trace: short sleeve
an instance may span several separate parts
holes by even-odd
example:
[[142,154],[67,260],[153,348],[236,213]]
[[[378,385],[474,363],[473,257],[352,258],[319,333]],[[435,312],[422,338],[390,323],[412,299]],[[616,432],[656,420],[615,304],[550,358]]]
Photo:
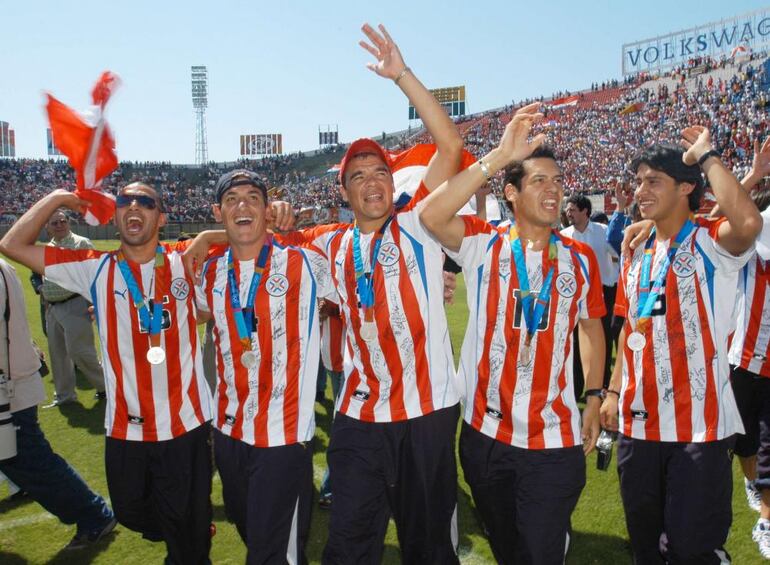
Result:
[[318,298],[336,298],[336,292],[331,279],[329,266],[327,257],[322,253],[307,248],[304,252],[309,264],[311,270],[316,281]]
[[458,251],[445,250],[447,255],[465,270],[472,269],[484,263],[488,248],[494,239],[502,237],[497,228],[475,216],[460,216],[465,225],[464,236],[460,247]]
[[603,288],[600,275],[598,263],[595,255],[592,249],[586,246],[582,252],[586,258],[588,263],[588,290],[586,294],[586,298],[581,308],[580,316],[582,319],[597,318],[603,317],[606,313],[606,306],[604,302]]
[[761,213],[763,221],[763,226],[756,242],[756,250],[761,259],[766,261],[770,260],[770,207]]
[[627,291],[626,286],[627,286],[628,274],[632,261],[627,258],[622,268],[617,287],[614,309],[614,315],[628,319],[628,308],[629,308]]
[[722,218],[715,222],[710,222],[707,227],[698,228],[695,237],[696,245],[702,246],[703,250],[711,262],[726,272],[734,272],[739,270],[746,264],[753,254],[756,246],[752,245],[741,254],[737,256],[732,254],[721,246],[718,241],[718,231],[719,227],[726,219]]
[[67,249],[50,246],[45,246],[45,269],[44,276],[52,282],[68,290],[79,294],[91,301],[91,285],[102,262],[108,259],[108,253],[92,250],[77,250]]
[[328,244],[335,234],[341,231],[345,231],[349,228],[349,224],[329,224],[310,228],[278,234],[275,234],[275,241],[281,245],[285,246],[306,247],[311,246],[321,250],[327,249]]
[[216,277],[216,273],[219,257],[215,257],[207,260],[204,264],[201,274],[201,283],[195,285],[196,304],[197,308],[204,312],[210,313],[211,309],[208,303],[208,294],[207,290],[214,282]]

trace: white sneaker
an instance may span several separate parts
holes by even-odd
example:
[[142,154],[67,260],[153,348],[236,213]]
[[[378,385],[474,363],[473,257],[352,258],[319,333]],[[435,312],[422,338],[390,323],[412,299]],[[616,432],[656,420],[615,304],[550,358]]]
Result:
[[770,524],[765,522],[758,521],[753,528],[752,533],[752,537],[757,544],[760,553],[765,560],[770,560]]
[[761,495],[760,491],[756,488],[753,482],[748,480],[749,479],[744,478],[744,484],[747,501],[749,507],[756,512],[760,512],[761,508]]

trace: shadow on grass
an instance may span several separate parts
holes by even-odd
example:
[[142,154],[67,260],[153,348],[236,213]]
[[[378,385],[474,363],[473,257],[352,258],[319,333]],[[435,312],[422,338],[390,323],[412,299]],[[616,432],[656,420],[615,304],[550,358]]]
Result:
[[569,565],[593,565],[623,563],[632,563],[631,547],[627,539],[618,536],[577,531],[573,531],[570,543],[570,549],[565,562]]
[[[85,548],[76,550],[61,549],[52,559],[48,561],[48,565],[58,565],[87,564],[92,562],[102,553],[108,550],[112,542],[116,540],[119,530],[115,530],[97,542],[92,544]],[[5,563],[5,560],[0,562]]]
[[10,552],[6,551],[0,550],[0,562],[4,565],[26,565],[28,562],[28,560],[15,553]]
[[226,510],[223,504],[212,504],[212,510],[213,522],[229,522],[226,512]]
[[104,417],[105,401],[99,401],[91,409],[84,407],[80,402],[64,404],[58,408],[71,427],[80,428],[92,435],[103,435],[105,431],[104,428]]
[[[0,501],[0,515],[10,511],[34,502],[34,499],[27,494],[23,494],[21,492]],[[1,558],[0,563],[4,563]]]

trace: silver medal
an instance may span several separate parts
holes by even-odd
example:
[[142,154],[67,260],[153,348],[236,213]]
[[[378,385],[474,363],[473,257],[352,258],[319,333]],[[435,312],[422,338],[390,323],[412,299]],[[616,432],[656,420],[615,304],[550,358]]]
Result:
[[633,331],[627,338],[626,343],[629,348],[630,349],[635,352],[639,352],[643,350],[646,344],[646,339],[644,335],[639,332]]
[[362,338],[367,342],[371,342],[377,340],[378,332],[376,324],[372,321],[364,321],[361,326],[360,330],[360,334]]
[[165,351],[161,347],[155,346],[150,348],[147,352],[146,357],[149,363],[156,365],[162,364],[165,361],[166,357]]
[[255,353],[252,351],[246,351],[242,353],[240,358],[242,365],[248,369],[252,368],[256,365],[257,359]]

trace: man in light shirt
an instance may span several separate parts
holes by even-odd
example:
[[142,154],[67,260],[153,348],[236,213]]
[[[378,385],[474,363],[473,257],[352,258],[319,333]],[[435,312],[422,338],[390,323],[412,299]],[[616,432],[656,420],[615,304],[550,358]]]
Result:
[[[55,396],[53,403],[44,407],[49,408],[77,401],[75,365],[96,389],[96,398],[100,400],[105,398],[105,386],[101,365],[96,353],[91,318],[88,311],[89,303],[82,295],[69,291],[44,277],[39,289],[46,304],[46,323]],[[94,249],[90,239],[71,232],[69,218],[64,210],[60,209],[53,213],[46,224],[46,229],[51,239],[48,245],[68,249]]]
[[[605,388],[609,382],[610,376],[610,366],[612,349],[611,344],[613,340],[611,329],[612,314],[615,300],[616,287],[619,273],[617,258],[617,254],[607,241],[607,226],[590,220],[592,209],[591,201],[583,194],[574,194],[566,199],[565,213],[571,225],[561,231],[562,235],[586,244],[594,251],[599,267],[601,277],[606,313],[602,318],[602,325],[604,330],[606,347],[603,383]],[[574,358],[575,366],[576,394],[582,394],[583,372],[580,363],[579,342],[575,339],[576,349]]]

